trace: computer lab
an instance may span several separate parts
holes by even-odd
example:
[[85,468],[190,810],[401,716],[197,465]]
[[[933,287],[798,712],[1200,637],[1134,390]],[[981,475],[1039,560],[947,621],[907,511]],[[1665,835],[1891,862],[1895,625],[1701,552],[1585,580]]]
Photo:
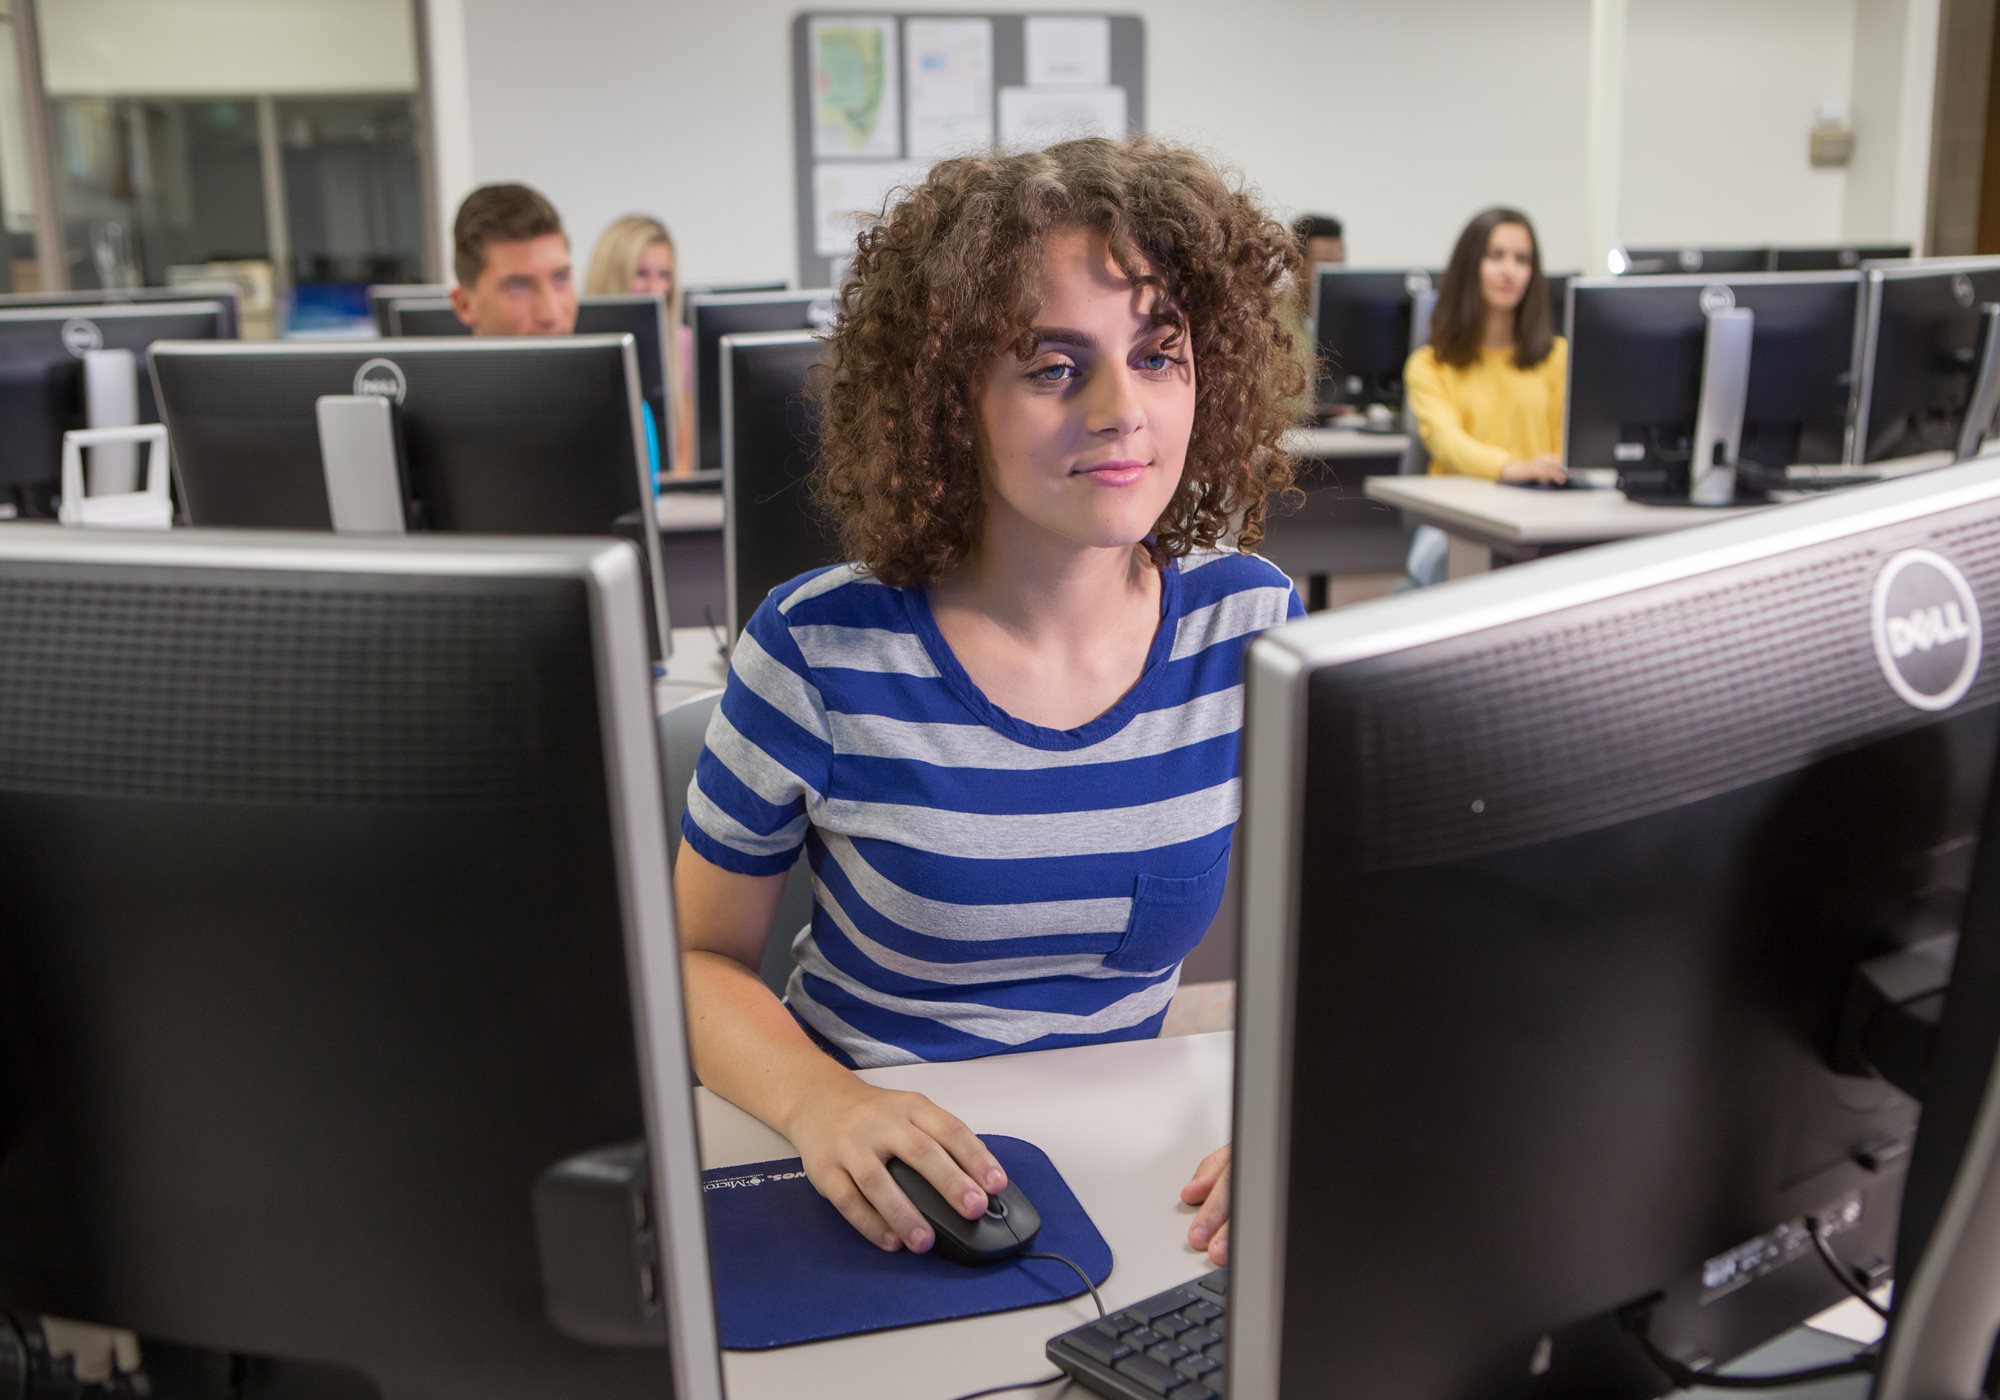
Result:
[[845,10],[777,0],[0,0],[0,1400],[1636,1400],[1748,1390],[1805,1400],[2000,1400],[2000,639],[2000,178],[2000,0],[1271,0]]

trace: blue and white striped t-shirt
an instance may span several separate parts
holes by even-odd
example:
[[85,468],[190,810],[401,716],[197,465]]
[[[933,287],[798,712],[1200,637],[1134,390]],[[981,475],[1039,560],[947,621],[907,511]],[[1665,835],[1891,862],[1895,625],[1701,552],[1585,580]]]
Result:
[[1162,617],[1140,680],[1112,709],[1074,730],[1045,729],[1002,712],[973,683],[943,640],[923,591],[890,587],[845,564],[804,575],[771,592],[736,645],[724,695],[707,733],[683,820],[684,839],[716,866],[751,875],[783,874],[805,844],[816,888],[813,921],[798,937],[787,1005],[825,1048],[857,1068],[1155,1036],[1177,983],[1181,961],[1204,934],[1219,904],[1238,807],[1245,651],[1256,633],[1303,611],[1285,575],[1263,559],[1231,552],[1203,552],[1178,561],[1162,574]]

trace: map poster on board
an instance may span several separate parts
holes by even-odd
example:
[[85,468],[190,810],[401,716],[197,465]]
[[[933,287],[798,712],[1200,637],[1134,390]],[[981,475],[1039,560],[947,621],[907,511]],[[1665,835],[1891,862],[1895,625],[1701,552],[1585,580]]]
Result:
[[813,151],[816,158],[894,159],[901,156],[902,109],[896,20],[892,17],[814,18],[809,27],[808,50],[813,100]]
[[994,134],[994,48],[992,20],[982,17],[965,18],[910,18],[905,25],[908,153],[912,160],[931,160],[990,148]]

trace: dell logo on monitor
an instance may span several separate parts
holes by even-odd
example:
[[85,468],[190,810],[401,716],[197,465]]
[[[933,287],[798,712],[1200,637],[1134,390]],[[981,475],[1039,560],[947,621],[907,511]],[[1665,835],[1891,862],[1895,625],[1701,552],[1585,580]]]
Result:
[[103,348],[103,338],[100,328],[91,320],[79,317],[66,320],[61,328],[61,338],[65,348],[69,353],[80,359]]
[[1960,306],[1968,308],[1972,306],[1976,295],[1974,286],[1970,278],[1964,274],[1958,274],[1953,277],[1951,284],[1954,298]]
[[1977,673],[1982,647],[1981,619],[1974,595],[1961,572],[1951,562],[1928,550],[1902,550],[1887,562],[1876,580],[1873,597],[1873,627],[1876,655],[1891,686],[1904,701],[1922,710],[1941,711],[1957,703],[1968,692]]
[[398,405],[403,402],[407,388],[404,374],[395,363],[385,358],[372,358],[362,364],[357,371],[352,385],[355,396],[372,396],[385,398]]
[[1732,287],[1725,284],[1712,284],[1702,289],[1699,298],[1699,304],[1704,316],[1715,316],[1733,310],[1736,304]]

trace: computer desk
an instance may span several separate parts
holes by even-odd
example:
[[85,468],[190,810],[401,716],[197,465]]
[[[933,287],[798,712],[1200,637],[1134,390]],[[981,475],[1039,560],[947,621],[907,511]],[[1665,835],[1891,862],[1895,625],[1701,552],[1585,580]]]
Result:
[[[1639,505],[1615,490],[1615,470],[1593,469],[1578,473],[1600,489],[1589,491],[1545,491],[1506,485],[1481,478],[1453,475],[1370,477],[1365,488],[1369,498],[1398,507],[1413,524],[1437,526],[1450,537],[1449,578],[1488,570],[1500,563],[1519,562],[1566,549],[1683,529],[1769,507],[1757,506],[1711,508]],[[1929,452],[1871,464],[1866,470],[1886,477],[1916,474],[1949,464],[1950,453]],[[1987,448],[1987,454],[2000,460],[2000,439]],[[1824,469],[1837,473],[1851,469],[1835,467]]]
[[1710,508],[1640,505],[1613,489],[1554,491],[1527,489],[1466,475],[1371,477],[1366,486],[1368,497],[1397,507],[1411,523],[1441,528],[1450,537],[1449,578],[1487,571],[1499,563],[1528,561],[1550,552],[1693,527],[1756,510],[1759,506]]
[[[861,1072],[863,1080],[887,1088],[922,1092],[981,1133],[1012,1134],[1046,1151],[1112,1248],[1115,1268],[1099,1291],[1109,1312],[1197,1276],[1211,1267],[1184,1239],[1194,1210],[1179,1203],[1179,1189],[1202,1158],[1226,1140],[1231,1128],[1232,1034],[1221,1032]],[[1060,1304],[765,1351],[722,1353],[728,1400],[791,1400],[807,1395],[832,1400],[937,1400],[1055,1373],[1043,1351],[1048,1338],[1096,1315],[1087,1295]],[[704,1167],[726,1167],[797,1155],[779,1135],[706,1089],[695,1089]],[[1743,1372],[1788,1370],[1842,1359],[1854,1345],[1802,1327],[1732,1366]],[[1764,1392],[1820,1400],[1864,1400],[1867,1381],[1858,1379],[1793,1391]],[[1069,1382],[1032,1391],[1041,1400],[1085,1400],[1091,1392]],[[935,1259],[940,1270],[961,1267]]]
[[1332,578],[1402,573],[1408,546],[1407,531],[1394,510],[1364,494],[1365,483],[1379,476],[1394,476],[1411,441],[1407,435],[1339,426],[1290,428],[1281,438],[1280,447],[1297,461],[1296,480],[1304,499],[1276,505],[1268,514],[1259,553],[1305,584],[1307,610],[1318,611],[1332,602]]
[[[1212,1033],[861,1072],[864,1080],[888,1088],[922,1092],[981,1133],[1012,1134],[1045,1150],[1113,1249],[1114,1270],[1099,1292],[1110,1311],[1204,1273],[1211,1265],[1185,1243],[1193,1211],[1179,1202],[1179,1190],[1202,1158],[1229,1139],[1232,1035]],[[865,1397],[869,1400],[940,1400],[1011,1381],[1029,1381],[1055,1373],[1043,1347],[1054,1334],[1096,1317],[1086,1294],[1062,1304],[760,1352],[723,1353],[728,1400]],[[706,1090],[695,1090],[704,1166],[730,1166],[797,1155],[779,1135]],[[1074,1400],[1089,1394],[1078,1386],[1049,1386],[1032,1394]],[[962,1267],[940,1259],[925,1262],[939,1270]]]

